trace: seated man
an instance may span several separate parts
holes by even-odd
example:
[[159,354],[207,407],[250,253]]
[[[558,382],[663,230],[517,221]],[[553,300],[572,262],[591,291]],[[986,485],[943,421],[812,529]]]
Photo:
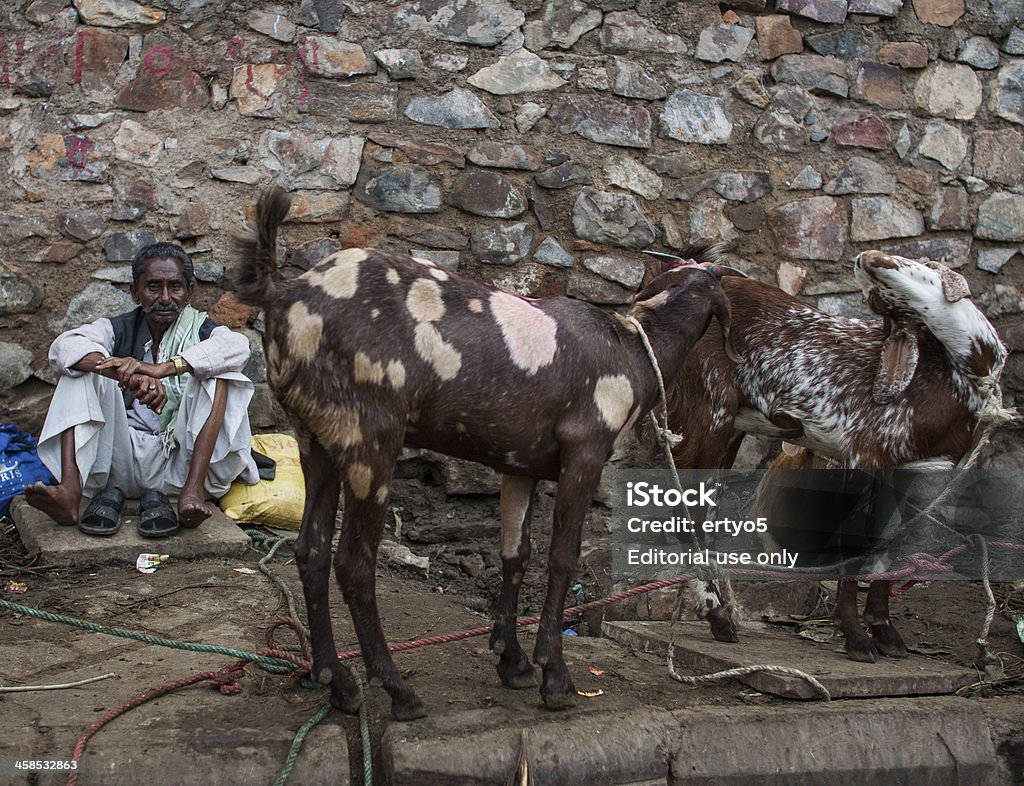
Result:
[[[181,247],[161,242],[141,249],[133,260],[131,294],[139,307],[125,315],[100,319],[57,336],[48,352],[51,366],[61,374],[39,441],[38,454],[60,483],[53,487],[37,483],[25,488],[26,501],[63,525],[76,525],[88,535],[109,535],[118,531],[125,496],[140,498],[140,535],[161,538],[177,531],[179,526],[196,527],[213,513],[204,496],[222,496],[236,478],[252,484],[259,478],[250,448],[251,436],[247,412],[254,386],[241,372],[250,355],[248,338],[214,322],[189,305],[196,284],[191,259]],[[83,515],[79,515],[82,497],[92,498]],[[168,497],[177,497],[176,515]]]

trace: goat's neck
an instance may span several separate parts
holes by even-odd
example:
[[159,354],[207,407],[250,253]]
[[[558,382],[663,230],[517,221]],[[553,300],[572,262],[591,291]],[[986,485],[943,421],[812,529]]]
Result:
[[950,305],[930,318],[925,318],[925,327],[942,345],[952,367],[967,379],[976,382],[990,378],[999,379],[1006,356],[1006,351],[993,325],[969,299],[964,299]]
[[[644,310],[632,315],[641,326],[649,341],[657,366],[666,385],[678,377],[690,349],[702,333],[710,316],[704,322],[700,332],[691,338],[684,334],[694,329],[689,320],[666,313],[669,309],[658,311]],[[647,366],[651,366],[650,354],[641,342],[640,349]]]

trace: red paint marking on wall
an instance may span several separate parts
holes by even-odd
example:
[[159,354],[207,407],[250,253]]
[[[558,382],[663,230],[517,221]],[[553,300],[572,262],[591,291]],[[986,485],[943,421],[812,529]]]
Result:
[[226,50],[227,56],[231,59],[238,59],[241,54],[241,49],[243,42],[242,38],[236,35],[229,40],[226,45]]
[[265,101],[269,101],[270,96],[263,94],[255,85],[253,71],[253,67],[250,63],[247,67],[245,86],[248,91],[256,95]]
[[2,59],[2,65],[0,65],[0,84],[10,84],[10,73],[6,37],[0,34],[0,59]]
[[87,136],[81,135],[70,135],[65,140],[67,151],[66,157],[73,168],[78,169],[84,169],[87,163],[89,150],[95,145]]
[[74,84],[81,84],[83,76],[86,40],[89,36],[94,36],[96,32],[89,30],[83,30],[78,32],[76,39],[74,74]]
[[292,57],[296,62],[296,69],[300,76],[300,83],[299,102],[300,106],[304,106],[308,98],[310,90],[306,60],[307,51],[306,46],[310,41],[307,37],[296,49]]
[[174,51],[168,46],[161,44],[156,44],[144,55],[142,63],[143,68],[149,73],[155,76],[165,76],[173,70],[175,64],[176,58]]

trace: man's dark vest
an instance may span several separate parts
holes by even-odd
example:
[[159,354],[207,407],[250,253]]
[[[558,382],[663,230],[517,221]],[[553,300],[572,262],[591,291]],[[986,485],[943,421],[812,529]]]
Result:
[[[114,341],[111,354],[115,357],[132,357],[139,360],[143,359],[146,345],[152,338],[148,324],[142,309],[139,307],[130,312],[109,319],[113,327]],[[219,324],[207,317],[199,331],[200,340],[205,340]],[[123,395],[126,408],[130,408],[134,395],[128,390],[124,390]]]

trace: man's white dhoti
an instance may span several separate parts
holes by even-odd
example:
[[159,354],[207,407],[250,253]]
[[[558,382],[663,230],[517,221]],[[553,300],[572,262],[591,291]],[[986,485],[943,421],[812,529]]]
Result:
[[94,373],[75,376],[60,376],[38,444],[38,455],[55,477],[61,482],[61,434],[74,427],[76,458],[85,496],[90,498],[109,485],[118,488],[129,498],[139,497],[145,490],[157,490],[175,500],[187,478],[196,440],[211,411],[217,379],[223,379],[228,387],[225,418],[217,437],[205,483],[205,491],[215,498],[224,494],[235,479],[254,484],[259,478],[251,454],[251,436],[247,411],[255,387],[242,373],[228,372],[199,382],[193,375],[187,383],[178,412],[169,453],[165,451],[161,435],[131,428],[121,392],[116,381]]

